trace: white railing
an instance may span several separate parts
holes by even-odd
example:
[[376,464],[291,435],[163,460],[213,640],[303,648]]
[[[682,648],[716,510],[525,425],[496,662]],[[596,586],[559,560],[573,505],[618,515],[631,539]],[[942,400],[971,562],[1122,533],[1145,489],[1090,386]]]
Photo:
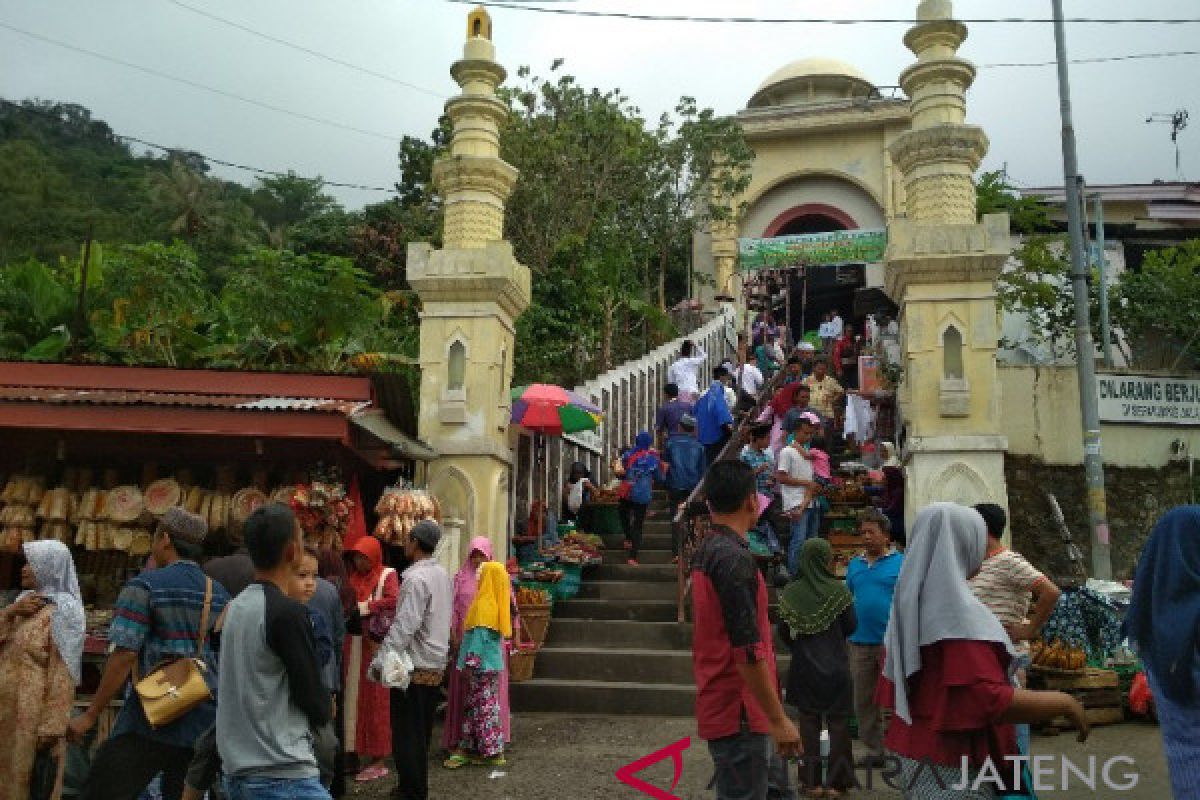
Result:
[[736,310],[726,306],[718,315],[701,327],[653,350],[641,358],[621,365],[575,388],[577,393],[592,400],[604,413],[604,423],[594,432],[558,437],[540,437],[522,430],[518,436],[513,470],[510,478],[512,521],[527,520],[534,501],[541,500],[558,515],[561,488],[573,463],[582,462],[588,467],[596,483],[603,484],[611,478],[610,461],[621,449],[630,445],[639,431],[653,431],[655,414],[662,400],[668,367],[679,355],[683,341],[691,340],[706,353],[707,361],[701,375],[702,389],[713,367],[736,352],[738,328]]

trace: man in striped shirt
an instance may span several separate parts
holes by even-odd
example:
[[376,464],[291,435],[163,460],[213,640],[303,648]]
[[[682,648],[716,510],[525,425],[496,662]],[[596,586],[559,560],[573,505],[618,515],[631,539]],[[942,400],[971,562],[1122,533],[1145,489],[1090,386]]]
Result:
[[[1050,616],[1062,591],[1022,556],[1004,545],[1002,538],[1007,522],[1007,515],[1003,508],[994,504],[980,504],[973,507],[983,517],[987,530],[988,543],[986,556],[978,574],[969,580],[973,593],[1003,624],[1013,642],[1018,661],[1017,679],[1021,686],[1025,686],[1025,671],[1030,665],[1030,640],[1036,637]],[[1028,753],[1029,728],[1028,724],[1017,724],[1018,743],[1023,753]],[[1036,597],[1036,604],[1031,615],[1029,608],[1031,595]]]
[[[1050,616],[1062,591],[1021,555],[1005,546],[1001,538],[1007,523],[1007,515],[1002,507],[992,504],[981,504],[974,507],[984,519],[988,533],[988,548],[984,562],[978,574],[969,581],[976,596],[1004,625],[1019,653],[1029,653],[1029,640],[1036,637]],[[1030,610],[1031,594],[1037,598],[1032,614]]]

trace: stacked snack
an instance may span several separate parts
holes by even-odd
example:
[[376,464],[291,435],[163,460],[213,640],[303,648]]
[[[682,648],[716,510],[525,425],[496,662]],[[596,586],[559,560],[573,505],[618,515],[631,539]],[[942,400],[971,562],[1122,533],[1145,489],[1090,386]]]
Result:
[[380,518],[373,534],[382,541],[391,544],[402,545],[406,543],[409,533],[418,522],[428,519],[441,523],[441,509],[436,497],[423,490],[391,488],[385,491],[377,504],[375,509]]
[[62,486],[45,492],[35,514],[42,522],[38,537],[42,539],[55,539],[69,545],[73,540],[72,519],[76,512],[78,500],[68,487]]
[[252,487],[246,487],[234,493],[230,501],[230,510],[228,516],[228,527],[227,531],[230,539],[234,544],[240,544],[242,540],[242,525],[254,510],[269,502],[268,496],[258,488]]
[[9,480],[0,496],[5,506],[0,511],[0,549],[9,552],[18,552],[23,543],[36,539],[35,530],[36,520],[35,507],[39,506],[45,494],[44,485],[40,478],[28,476],[16,475]]
[[[150,537],[147,528],[153,516],[142,517],[146,512],[144,497],[139,487],[135,485],[125,485],[116,487],[109,491],[105,509],[106,521],[98,524],[95,549],[118,550],[133,554],[143,555],[149,552]],[[133,551],[136,543],[137,551]]]

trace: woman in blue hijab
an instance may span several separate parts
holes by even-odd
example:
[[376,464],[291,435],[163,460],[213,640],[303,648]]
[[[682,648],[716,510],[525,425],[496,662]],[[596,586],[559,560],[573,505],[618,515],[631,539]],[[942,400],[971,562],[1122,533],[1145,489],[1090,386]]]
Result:
[[1197,655],[1200,621],[1200,505],[1175,507],[1159,519],[1143,549],[1136,568],[1132,601],[1125,620],[1125,632],[1142,659],[1161,726],[1174,798],[1200,798],[1200,659]]

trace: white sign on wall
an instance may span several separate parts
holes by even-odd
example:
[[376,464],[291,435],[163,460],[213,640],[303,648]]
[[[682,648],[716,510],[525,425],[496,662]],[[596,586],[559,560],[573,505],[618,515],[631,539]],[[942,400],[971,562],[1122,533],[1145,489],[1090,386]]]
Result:
[[1098,375],[1099,419],[1104,422],[1153,424],[1160,425],[1200,425],[1200,380],[1129,375]]

